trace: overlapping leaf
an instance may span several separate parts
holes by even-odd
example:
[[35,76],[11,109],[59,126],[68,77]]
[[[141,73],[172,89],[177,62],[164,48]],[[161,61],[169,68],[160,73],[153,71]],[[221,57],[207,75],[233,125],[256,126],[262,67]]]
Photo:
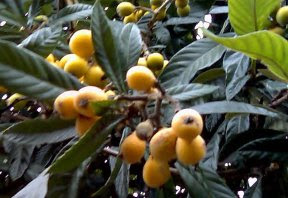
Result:
[[221,44],[233,50],[241,52],[254,59],[258,59],[262,61],[266,65],[270,71],[283,80],[287,82],[288,80],[288,42],[282,37],[274,33],[267,31],[260,31],[252,33],[246,35],[233,38],[226,38],[217,36],[207,30],[203,29],[204,34],[208,37],[216,42]]

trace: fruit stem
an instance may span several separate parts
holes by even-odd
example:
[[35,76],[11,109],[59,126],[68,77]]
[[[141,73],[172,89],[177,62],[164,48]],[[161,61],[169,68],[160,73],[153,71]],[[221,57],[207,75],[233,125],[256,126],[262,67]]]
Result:
[[147,95],[137,96],[120,95],[116,97],[115,100],[122,100],[135,101],[137,100],[148,101],[148,97]]

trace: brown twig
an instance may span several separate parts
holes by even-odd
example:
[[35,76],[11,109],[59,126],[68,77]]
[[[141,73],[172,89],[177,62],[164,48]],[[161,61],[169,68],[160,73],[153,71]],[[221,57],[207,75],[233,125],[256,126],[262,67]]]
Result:
[[272,107],[275,107],[279,105],[288,99],[288,90],[286,89],[284,90],[283,90],[277,95],[275,97],[272,101],[270,105],[268,106]]
[[165,0],[167,1],[163,2],[161,6],[154,11],[154,14],[151,20],[148,24],[149,29],[152,29],[154,25],[154,24],[157,20],[157,17],[161,10],[166,7],[166,6],[174,1],[175,0]]

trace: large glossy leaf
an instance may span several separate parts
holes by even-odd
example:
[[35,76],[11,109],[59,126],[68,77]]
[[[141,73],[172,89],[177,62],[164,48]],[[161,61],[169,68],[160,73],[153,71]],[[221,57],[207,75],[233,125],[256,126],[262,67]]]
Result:
[[262,30],[269,25],[270,21],[269,22],[269,17],[272,12],[272,11],[276,9],[276,7],[280,5],[281,0],[229,0],[228,4],[229,10],[229,19],[234,30],[238,35],[240,35],[260,30]]
[[68,22],[82,19],[87,17],[91,15],[92,11],[92,6],[90,5],[78,3],[77,4],[69,5],[62,9],[59,13],[54,15],[49,18],[49,23],[54,25],[57,24],[64,23]]
[[177,85],[182,84],[188,84],[189,82],[199,70],[203,69],[210,66],[214,63],[219,60],[225,51],[225,48],[217,44],[205,39],[196,41],[189,45],[185,47],[173,56],[169,62],[167,66],[160,76],[160,81],[166,89],[167,88]]
[[249,115],[245,114],[243,115],[237,115],[231,118],[228,123],[226,129],[226,139],[228,139],[235,135],[239,134],[240,133],[248,130],[250,126],[250,122]]
[[48,186],[49,174],[46,174],[46,171],[43,171],[40,175],[29,183],[21,190],[16,194],[12,197],[15,198],[45,198],[46,192],[47,194]]
[[60,142],[67,139],[74,137],[76,135],[74,127],[74,121],[66,121],[59,118],[51,118],[49,119],[39,119],[27,120],[13,125],[5,130],[2,136],[8,140],[17,143],[39,145],[47,143],[53,143]]
[[123,49],[124,66],[127,68],[124,68],[124,72],[125,72],[132,66],[136,65],[137,62],[141,53],[142,45],[142,40],[139,28],[135,25],[131,23],[127,24],[129,25],[124,26],[124,27],[121,32],[120,36],[121,42],[121,47],[122,45]]
[[194,83],[195,84],[179,85],[175,86],[167,89],[167,93],[175,99],[182,101],[185,101],[190,100],[210,94],[217,90],[218,88],[217,86],[209,85],[198,84]]
[[207,82],[212,81],[222,77],[225,76],[225,71],[221,68],[214,68],[210,69],[201,73],[194,79],[193,80],[192,82],[195,83],[209,83]]
[[271,110],[265,109],[264,107],[260,107],[245,103],[240,102],[228,101],[217,101],[215,102],[210,102],[194,106],[192,108],[203,114],[222,113],[239,113],[256,114],[274,117],[276,117],[281,116],[275,112]]
[[12,12],[14,11],[10,11],[5,5],[1,3],[0,10],[0,19],[1,21],[5,21],[9,24],[16,26],[19,28],[20,28],[26,24],[25,19],[19,15],[15,13]]
[[227,51],[223,59],[223,68],[225,69],[226,73],[226,96],[227,100],[231,100],[242,88],[250,78],[250,76],[246,74],[249,67],[249,57],[248,57],[241,53],[237,52]]
[[55,25],[53,28],[49,27],[43,28],[34,32],[28,37],[24,40],[22,42],[19,46],[24,47],[44,57],[48,56],[53,50],[56,46],[61,35],[62,31],[62,27],[60,26],[55,27]]
[[[279,134],[276,133],[266,138],[264,137],[256,139],[245,144],[237,149],[224,159],[224,162],[231,162],[234,167],[240,168],[244,168],[246,166],[257,165],[264,163],[271,162],[288,163],[288,149],[285,145],[287,144],[287,133]],[[227,147],[225,150],[227,151]]]
[[283,80],[288,81],[288,42],[282,37],[274,33],[267,31],[261,31],[250,33],[246,35],[233,38],[229,38],[219,37],[215,35],[207,30],[203,29],[204,34],[211,39],[227,47],[237,51],[241,52],[254,59],[258,59],[262,61],[266,65],[270,71]]
[[[121,46],[121,42],[119,42],[119,36],[116,35],[115,31],[120,32],[123,25],[116,24],[110,25],[112,24],[106,16],[104,11],[100,4],[99,0],[97,0],[95,4],[93,9],[92,20],[92,36],[95,49],[95,57],[97,61],[101,66],[105,72],[107,76],[113,83],[117,88],[120,92],[125,92],[127,89],[124,83],[125,79],[125,68],[126,70],[125,61],[127,64],[127,57],[124,57],[124,53]],[[126,49],[129,46],[125,46]],[[118,27],[121,26],[121,28]]]
[[180,175],[187,187],[190,195],[193,197],[202,198],[219,198],[217,197],[226,198],[236,198],[236,195],[227,187],[225,183],[216,172],[207,167],[203,166],[200,165],[196,171],[191,169],[189,170],[178,163],[176,163],[176,167],[179,171]]
[[41,57],[25,49],[21,49],[12,43],[0,41],[0,54],[2,54],[0,57],[0,79],[1,85],[5,86],[10,90],[34,98],[42,100],[53,99],[63,92],[67,90],[73,89],[77,89],[77,90],[83,86],[79,81],[79,80],[59,69],[50,64]]
[[[49,172],[53,173],[57,173],[66,172],[71,170],[75,168],[80,164],[87,158],[92,154],[96,152],[98,148],[100,148],[103,143],[108,136],[117,124],[123,120],[122,116],[107,115],[99,119],[91,129],[74,145],[61,156],[53,163],[49,169]],[[81,155],[78,154],[81,153]]]
[[30,163],[31,158],[35,147],[34,145],[28,145],[18,144],[11,142],[6,139],[4,139],[4,148],[7,153],[9,153],[9,171],[11,179],[14,181],[20,178],[24,173],[28,167]]

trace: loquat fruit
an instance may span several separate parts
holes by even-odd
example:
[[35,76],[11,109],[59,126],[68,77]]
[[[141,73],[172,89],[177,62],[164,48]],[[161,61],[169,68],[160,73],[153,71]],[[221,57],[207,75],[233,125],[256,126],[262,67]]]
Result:
[[123,20],[124,24],[131,23],[136,23],[137,21],[137,17],[135,13],[133,13],[127,16],[125,16]]
[[156,159],[158,160],[165,161],[169,161],[175,158],[176,158],[176,153],[175,149],[176,141],[177,137],[175,133],[172,129],[173,128],[163,128],[159,130],[152,138],[149,145],[151,155]]
[[282,7],[277,11],[276,18],[277,23],[281,25],[282,26],[284,26],[288,24],[288,6],[284,6]]
[[187,141],[187,140],[181,138],[177,138],[176,145],[176,152],[177,160],[181,162],[182,164],[187,165],[194,165],[197,163],[205,156],[206,152],[206,147],[205,142],[201,136],[197,136],[196,138],[191,141]]
[[191,141],[193,139],[197,136],[201,134],[203,127],[203,121],[201,115],[196,111],[192,109],[183,109],[181,110],[175,114],[172,120],[171,125],[172,128],[175,132],[178,137]]
[[150,0],[150,5],[154,5],[159,7],[163,2],[163,0]]
[[180,17],[184,17],[189,15],[190,11],[190,7],[189,4],[184,7],[183,8],[179,7],[177,9],[177,13]]
[[145,57],[140,57],[137,64],[139,66],[147,66],[147,62]]
[[59,114],[62,119],[73,119],[77,117],[78,113],[74,107],[73,103],[75,98],[78,93],[77,91],[71,90],[69,91],[64,92],[58,96],[54,102],[54,108]]
[[147,67],[151,69],[153,71],[161,70],[163,68],[164,60],[163,56],[159,53],[154,53],[150,54],[147,58]]
[[183,8],[187,6],[189,2],[189,0],[176,0],[175,2],[175,6],[178,8]]
[[86,86],[88,87],[81,88],[76,96],[74,100],[74,106],[78,113],[87,117],[95,117],[93,109],[90,104],[90,102],[104,101],[108,99],[108,97],[105,93],[104,91],[97,87],[90,86]]
[[68,54],[64,56],[60,59],[59,64],[60,68],[64,69],[64,67],[68,60],[72,59],[73,58],[77,57],[77,55],[73,54]]
[[92,39],[92,35],[91,30],[83,29],[75,32],[70,39],[69,44],[70,49],[72,52],[73,53],[85,59],[86,59],[90,58],[93,54],[94,53],[94,49]]
[[116,7],[117,12],[120,17],[124,17],[132,14],[135,9],[135,7],[132,3],[128,2],[120,2],[122,3],[118,4],[117,9]]
[[47,61],[51,63],[55,62],[56,59],[53,54],[49,54],[46,58]]
[[283,35],[284,35],[285,30],[282,28],[277,26],[268,30],[272,32],[273,32],[282,36]]
[[84,83],[85,83],[92,86],[96,86],[100,88],[101,88],[105,87],[106,83],[105,78],[105,74],[102,69],[98,66],[93,66],[85,73],[84,78]]
[[64,67],[64,71],[65,71],[77,77],[78,78],[82,77],[88,70],[89,68],[87,61],[78,56],[76,56],[71,58],[66,62],[66,63]]
[[84,135],[95,123],[100,117],[87,117],[80,115],[79,115],[76,120],[75,127],[76,131],[80,137],[81,136]]
[[136,131],[135,129],[137,137],[142,140],[148,140],[153,134],[153,130],[154,132],[153,126],[150,120],[149,119],[145,121],[140,123],[136,126]]
[[156,81],[156,79],[152,71],[148,68],[144,66],[134,66],[129,69],[126,75],[126,78],[128,85],[129,88],[139,91],[147,91],[151,89],[154,85]]
[[143,168],[143,179],[146,185],[152,188],[157,188],[161,186],[167,182],[171,176],[171,174],[169,168],[169,164],[166,162],[157,160],[151,156],[149,156]]
[[133,132],[132,134],[125,138],[120,147],[120,154],[125,162],[129,164],[133,164],[139,162],[144,155],[146,147],[146,142],[142,140],[137,137],[136,132]]

